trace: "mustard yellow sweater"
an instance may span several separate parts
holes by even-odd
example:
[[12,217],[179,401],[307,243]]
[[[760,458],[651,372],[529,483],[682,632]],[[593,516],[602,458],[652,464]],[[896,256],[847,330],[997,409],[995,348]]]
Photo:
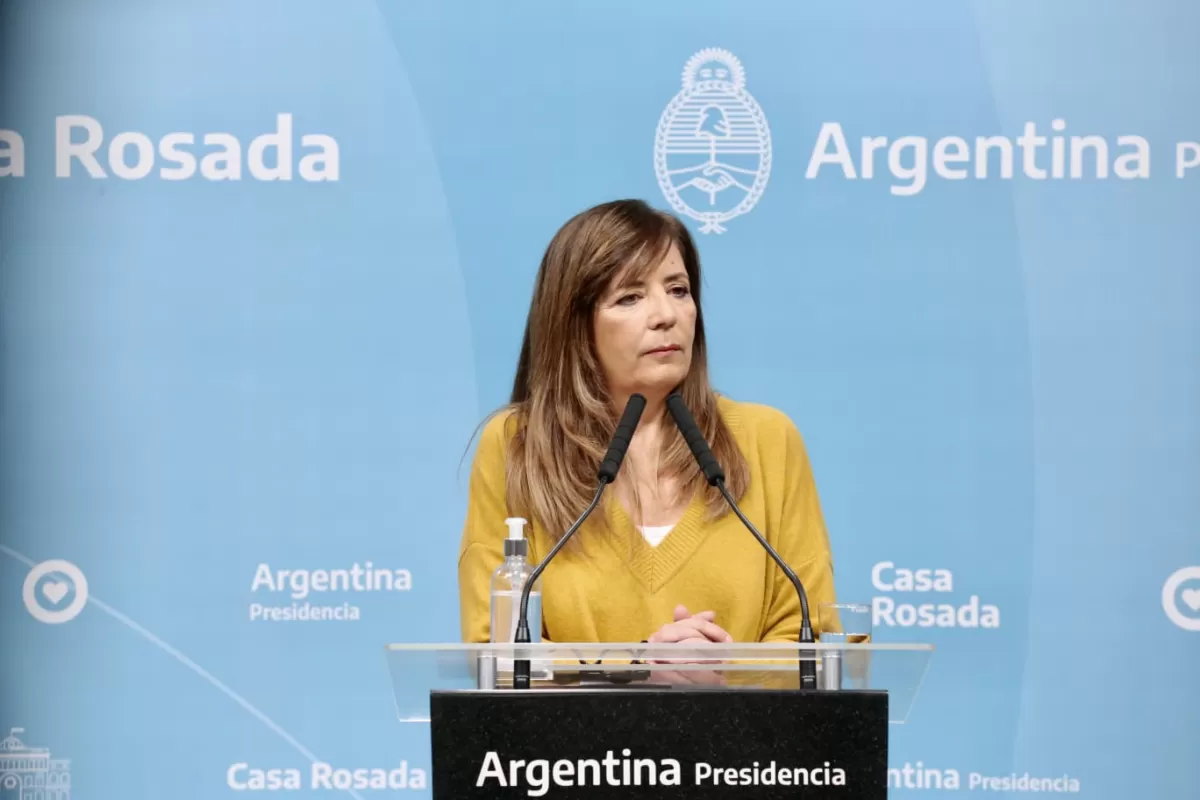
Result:
[[[714,521],[706,521],[703,497],[698,493],[680,520],[657,546],[651,546],[634,526],[611,489],[591,516],[543,572],[543,639],[558,642],[641,642],[670,620],[676,604],[683,604],[693,613],[715,610],[717,622],[738,642],[796,641],[800,626],[800,604],[793,586],[731,510]],[[807,592],[814,631],[820,631],[818,605],[835,599],[831,552],[811,468],[802,437],[787,415],[771,407],[719,398],[719,409],[749,463],[751,480],[739,507],[799,576]],[[484,428],[474,460],[458,568],[462,633],[465,642],[489,641],[491,572],[503,561],[506,517],[513,516],[505,504],[505,457],[511,413],[496,415]],[[527,526],[531,564],[537,563],[554,544],[536,521]],[[607,517],[608,532],[599,524]]]

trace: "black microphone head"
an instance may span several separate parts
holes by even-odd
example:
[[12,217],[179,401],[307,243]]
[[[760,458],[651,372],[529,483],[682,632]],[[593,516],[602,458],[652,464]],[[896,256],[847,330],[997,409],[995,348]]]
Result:
[[643,395],[635,393],[629,399],[619,421],[605,457],[601,463],[598,472],[599,480],[609,483],[615,481],[632,436],[638,425],[647,401]]
[[673,392],[667,399],[667,406],[671,415],[693,454],[708,483],[712,485],[725,479],[724,471],[715,458],[699,427],[679,392]]

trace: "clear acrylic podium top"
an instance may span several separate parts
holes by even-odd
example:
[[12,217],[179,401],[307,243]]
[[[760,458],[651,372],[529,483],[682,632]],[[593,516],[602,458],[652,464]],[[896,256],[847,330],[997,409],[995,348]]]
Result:
[[928,644],[829,643],[801,644],[792,643],[710,644],[583,643],[577,644],[544,642],[531,644],[392,644],[385,647],[398,716],[403,723],[430,723],[429,700],[431,690],[512,691],[512,659],[529,659],[531,666],[531,691],[583,689],[652,689],[752,691],[759,689],[799,689],[800,660],[815,662],[819,691],[860,690],[887,691],[890,723],[902,724],[908,720],[935,648]]

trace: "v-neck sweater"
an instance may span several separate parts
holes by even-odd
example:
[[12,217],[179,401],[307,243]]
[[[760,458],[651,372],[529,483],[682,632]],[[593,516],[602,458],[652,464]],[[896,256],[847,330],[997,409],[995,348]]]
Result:
[[[796,641],[800,626],[800,603],[793,585],[731,510],[708,519],[703,493],[697,491],[680,519],[658,545],[647,543],[610,487],[597,509],[542,573],[542,639],[557,642],[641,642],[673,618],[673,609],[681,603],[692,613],[715,611],[715,622],[739,642]],[[773,407],[718,397],[718,409],[749,465],[750,482],[738,506],[800,578],[807,595],[814,630],[820,631],[819,604],[836,601],[831,551],[811,465],[803,438],[789,417]],[[505,505],[506,452],[514,428],[512,411],[491,418],[482,431],[472,467],[458,569],[462,638],[467,642],[489,641],[491,574],[502,562],[507,517],[521,515]],[[556,542],[535,519],[527,530],[530,563],[536,564]]]

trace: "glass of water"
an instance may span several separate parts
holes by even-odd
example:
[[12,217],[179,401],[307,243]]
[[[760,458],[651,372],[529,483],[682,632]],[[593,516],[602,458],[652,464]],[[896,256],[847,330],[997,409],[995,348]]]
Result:
[[[871,642],[872,626],[872,608],[870,604],[841,603],[821,603],[818,608],[819,642],[843,645],[863,644]],[[861,651],[839,651],[824,653],[822,679],[825,688],[867,689],[870,685],[870,653]]]
[[821,603],[818,608],[818,623],[821,642],[851,644],[871,642],[872,626],[872,608],[870,604],[841,603]]

